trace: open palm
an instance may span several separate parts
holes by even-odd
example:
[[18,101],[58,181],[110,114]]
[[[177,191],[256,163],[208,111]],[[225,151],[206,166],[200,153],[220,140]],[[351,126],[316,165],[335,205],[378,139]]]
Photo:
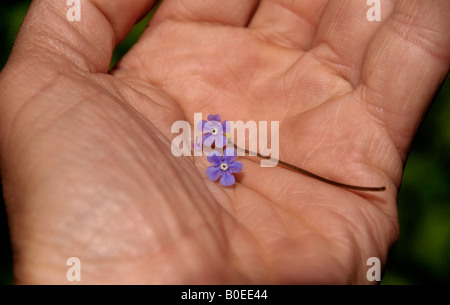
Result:
[[[396,198],[409,145],[431,97],[448,71],[450,40],[445,32],[449,25],[450,5],[444,1],[382,1],[382,22],[368,22],[365,1],[300,1],[264,0],[196,1],[164,0],[141,38],[109,74],[107,70],[115,42],[123,38],[137,19],[153,5],[153,1],[94,1],[83,3],[81,22],[67,22],[64,1],[34,1],[8,64],[1,76],[1,153],[3,181],[16,260],[17,282],[66,282],[66,259],[75,256],[82,261],[82,282],[95,283],[366,283],[367,259],[376,256],[386,263],[387,253],[398,237]],[[364,186],[388,186],[384,193],[357,192],[335,187],[280,167],[264,168],[247,158],[234,186],[226,188],[206,178],[206,157],[173,157],[170,148],[172,123],[178,120],[193,122],[193,113],[220,114],[226,120],[280,121],[280,159],[338,182]]]

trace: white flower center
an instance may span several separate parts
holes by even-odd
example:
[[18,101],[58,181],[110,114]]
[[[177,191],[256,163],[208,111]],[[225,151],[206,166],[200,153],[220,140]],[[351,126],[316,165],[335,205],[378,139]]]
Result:
[[228,164],[226,162],[222,162],[220,165],[221,170],[224,171],[228,170]]
[[211,133],[213,135],[217,135],[218,131],[216,128],[212,128]]

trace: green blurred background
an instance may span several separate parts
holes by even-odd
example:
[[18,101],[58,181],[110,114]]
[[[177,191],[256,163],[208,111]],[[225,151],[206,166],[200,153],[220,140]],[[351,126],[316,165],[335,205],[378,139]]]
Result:
[[[399,196],[399,213],[401,229],[401,238],[391,253],[382,284],[450,284],[450,153],[450,79],[447,79],[438,93],[428,114],[415,139],[406,167],[402,186]],[[15,37],[28,8],[30,1],[21,0],[9,1],[2,1],[0,16],[0,70],[2,69],[9,55]],[[3,199],[0,203],[0,284],[13,284],[12,267],[12,255],[10,245],[6,214]],[[122,56],[137,39],[148,21],[148,17],[135,26],[130,34],[117,48],[113,57],[112,65]]]

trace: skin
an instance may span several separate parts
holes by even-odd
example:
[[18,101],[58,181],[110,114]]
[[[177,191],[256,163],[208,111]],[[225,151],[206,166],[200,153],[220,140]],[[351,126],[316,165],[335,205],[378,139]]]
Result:
[[[112,71],[107,71],[115,44],[125,37],[135,22],[152,8],[153,0],[82,1],[81,22],[67,22],[65,1],[34,0],[0,79],[0,148],[2,180],[10,227],[16,283],[66,283],[67,259],[74,256],[81,260],[81,283],[234,284],[369,283],[366,277],[368,257],[379,257],[384,268],[389,250],[399,237],[396,200],[410,143],[430,102],[449,70],[450,29],[450,2],[446,0],[420,1],[382,1],[382,22],[368,22],[365,16],[369,7],[364,1],[210,0],[194,1],[164,0],[143,35]],[[281,167],[261,168],[258,163],[241,157],[244,168],[233,187],[226,188],[206,178],[207,165],[206,157],[175,157],[170,153],[171,124],[177,120],[193,121],[193,113],[220,114],[226,120],[280,121],[280,159],[334,181],[361,186],[387,186],[384,192],[359,192],[333,186]]]
[[267,156],[262,155],[259,153],[250,151],[242,148],[238,146],[230,141],[227,141],[233,146],[236,151],[240,151],[245,153],[245,155],[256,156],[262,159],[270,160],[276,163],[277,166],[280,166],[310,177],[329,184],[340,187],[359,191],[372,192],[385,191],[387,187],[383,186],[375,187],[370,187],[351,185],[338,182],[324,178],[301,168],[295,166],[286,162]]

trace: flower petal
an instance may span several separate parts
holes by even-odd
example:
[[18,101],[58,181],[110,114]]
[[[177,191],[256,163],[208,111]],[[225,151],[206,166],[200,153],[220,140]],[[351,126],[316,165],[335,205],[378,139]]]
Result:
[[229,147],[225,149],[224,154],[224,160],[229,164],[233,162],[237,155],[237,151],[233,148]]
[[206,134],[202,136],[203,144],[204,146],[211,147],[211,146],[214,142],[216,137],[210,134]]
[[197,127],[200,132],[204,132],[203,130],[204,126],[207,122],[206,120],[202,120],[198,123]]
[[218,132],[218,134],[221,133],[222,127],[221,123],[217,121],[207,121],[203,127],[203,132],[206,133],[211,133],[213,128],[215,128]]
[[230,173],[237,173],[241,171],[243,167],[243,164],[241,162],[237,161],[232,161],[234,162],[228,163],[228,169]]
[[225,135],[222,135],[218,134],[215,139],[215,146],[218,148],[222,148],[228,144],[228,140]]
[[223,171],[222,174],[222,178],[220,179],[220,183],[224,186],[230,186],[234,184],[235,182],[235,177],[228,171]]
[[211,166],[207,168],[206,173],[208,177],[211,181],[216,181],[224,172],[217,166]]
[[209,114],[211,115],[207,115],[209,116],[207,117],[209,121],[216,121],[220,122],[221,120],[221,119],[220,115],[216,114],[215,115]]
[[222,124],[222,132],[225,133],[229,133],[231,130],[231,126],[229,122],[227,121],[223,121]]
[[207,160],[211,163],[216,166],[218,166],[223,162],[223,158],[220,154],[220,153],[216,151],[212,151],[207,157]]

